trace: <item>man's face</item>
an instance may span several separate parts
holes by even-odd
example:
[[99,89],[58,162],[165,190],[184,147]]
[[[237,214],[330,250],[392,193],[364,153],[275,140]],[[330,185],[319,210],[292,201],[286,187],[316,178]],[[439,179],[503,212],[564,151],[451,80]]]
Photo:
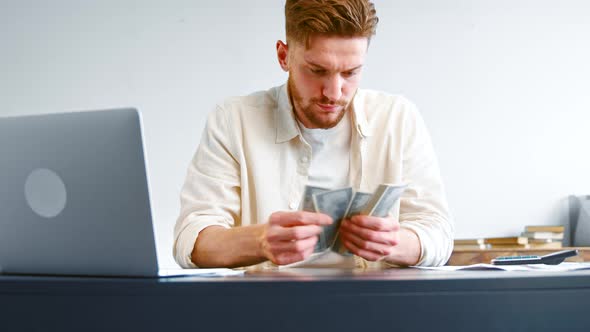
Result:
[[[332,128],[342,119],[359,85],[362,67],[368,46],[368,39],[363,37],[348,37],[315,35],[310,37],[308,48],[299,43],[289,43],[285,63],[281,62],[282,68],[289,71],[288,85],[296,115],[301,123],[308,128]],[[279,60],[282,58],[279,49]],[[278,44],[278,49],[282,47]]]

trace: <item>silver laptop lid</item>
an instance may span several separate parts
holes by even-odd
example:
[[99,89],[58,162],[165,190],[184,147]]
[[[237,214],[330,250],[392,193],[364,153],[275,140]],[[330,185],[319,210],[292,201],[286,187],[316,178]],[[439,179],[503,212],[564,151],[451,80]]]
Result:
[[0,118],[0,267],[3,273],[144,276],[157,276],[157,262],[142,139],[140,114],[134,108],[100,111]]

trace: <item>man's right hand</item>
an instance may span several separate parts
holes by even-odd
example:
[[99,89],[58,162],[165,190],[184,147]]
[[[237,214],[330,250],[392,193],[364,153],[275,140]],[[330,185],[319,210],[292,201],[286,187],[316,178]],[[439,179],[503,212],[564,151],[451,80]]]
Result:
[[318,236],[322,231],[322,226],[329,225],[333,222],[330,216],[324,214],[302,211],[295,212],[276,212],[271,215],[268,222],[265,226],[259,240],[264,256],[277,265],[284,265],[300,261],[305,259],[311,255],[318,240]]

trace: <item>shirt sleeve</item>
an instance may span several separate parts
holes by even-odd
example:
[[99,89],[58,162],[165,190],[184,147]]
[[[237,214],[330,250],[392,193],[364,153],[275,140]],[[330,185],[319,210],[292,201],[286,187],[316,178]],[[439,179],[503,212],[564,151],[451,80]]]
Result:
[[415,232],[420,240],[421,250],[421,257],[417,265],[430,266],[444,265],[448,260],[452,252],[453,246],[453,236],[454,228],[449,211],[437,160],[433,147],[430,136],[422,118],[413,104],[408,101],[408,111],[404,126],[403,163],[403,178],[408,187],[400,200],[400,226]]
[[197,237],[202,230],[210,226],[232,227],[240,217],[240,169],[232,145],[232,133],[227,116],[227,112],[219,107],[210,114],[199,146],[188,168],[185,182],[182,188],[180,196],[181,210],[174,229],[174,241],[173,254],[177,263],[184,268],[193,268],[197,266],[192,262],[191,256]]

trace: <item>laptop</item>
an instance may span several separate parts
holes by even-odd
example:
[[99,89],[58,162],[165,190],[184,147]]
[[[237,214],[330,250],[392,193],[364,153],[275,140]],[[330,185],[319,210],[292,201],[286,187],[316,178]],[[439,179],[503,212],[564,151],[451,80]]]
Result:
[[7,274],[114,276],[129,276],[146,277],[196,275],[208,276],[239,274],[244,272],[225,269],[160,270],[158,267],[142,135],[141,115],[135,108],[0,118],[0,273]]

